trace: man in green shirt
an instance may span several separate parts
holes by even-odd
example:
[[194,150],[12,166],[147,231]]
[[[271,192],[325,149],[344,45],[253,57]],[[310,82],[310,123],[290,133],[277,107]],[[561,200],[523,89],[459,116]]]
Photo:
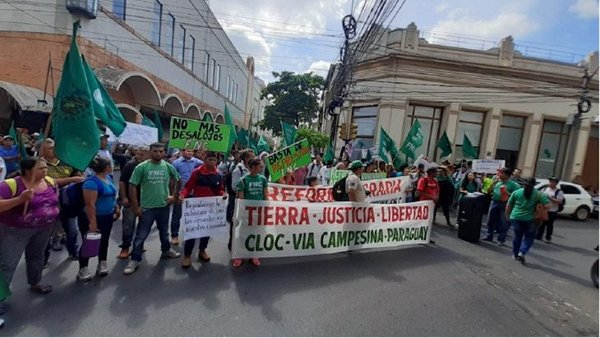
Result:
[[524,187],[517,190],[510,196],[506,208],[506,217],[509,218],[514,230],[513,249],[513,258],[525,263],[525,256],[533,244],[537,228],[535,222],[535,214],[537,205],[541,203],[547,210],[551,205],[547,195],[533,188],[536,182],[534,178],[525,179]]
[[520,187],[515,181],[510,180],[511,170],[507,168],[502,168],[498,170],[497,174],[489,188],[487,189],[487,193],[492,193],[492,198],[491,205],[488,213],[487,232],[487,236],[482,240],[487,241],[493,241],[493,237],[495,230],[498,230],[498,246],[504,246],[509,225],[507,220],[504,216],[506,205],[510,195]]
[[[248,163],[250,172],[241,178],[236,188],[237,194],[237,199],[258,200],[266,200],[268,192],[268,182],[264,175],[259,174],[265,166],[259,158],[253,158]],[[232,267],[239,267],[244,261],[240,258],[234,258],[232,261]],[[251,258],[250,261],[253,265],[258,266],[262,263],[258,258]]]
[[[180,176],[172,165],[163,160],[165,153],[164,145],[160,143],[150,145],[151,158],[136,166],[130,179],[129,194],[131,207],[136,216],[140,217],[133,243],[133,248],[130,261],[123,274],[132,274],[139,267],[145,241],[149,234],[152,224],[156,221],[161,243],[162,258],[179,258],[181,254],[172,250],[170,246],[168,225],[170,209],[170,205],[174,203],[179,190]],[[138,202],[138,189],[142,191]]]

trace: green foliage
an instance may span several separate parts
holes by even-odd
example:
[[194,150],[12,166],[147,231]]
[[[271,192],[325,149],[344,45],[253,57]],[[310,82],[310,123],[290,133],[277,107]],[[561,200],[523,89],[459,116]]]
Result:
[[307,139],[311,145],[315,148],[324,148],[328,146],[329,140],[329,136],[319,132],[313,129],[307,128],[300,128],[297,133],[297,137],[296,140]]
[[324,86],[325,80],[320,76],[311,73],[297,74],[287,71],[279,73],[273,71],[273,75],[278,80],[269,84],[264,89],[262,93],[262,98],[266,98],[271,102],[265,109],[264,119],[258,123],[262,129],[268,129],[273,131],[277,135],[281,135],[281,120],[293,126],[298,126],[302,123],[306,123],[310,125],[317,116],[319,111],[319,95]]

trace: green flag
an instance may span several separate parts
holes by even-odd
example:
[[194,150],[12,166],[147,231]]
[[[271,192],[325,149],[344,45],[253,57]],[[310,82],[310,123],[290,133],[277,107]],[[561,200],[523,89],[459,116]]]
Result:
[[452,149],[451,144],[449,140],[445,131],[444,131],[443,135],[437,143],[437,148],[438,148],[443,152],[440,154],[440,158],[450,155],[452,153]]
[[18,133],[17,138],[17,144],[19,152],[21,156],[21,158],[25,158],[29,156],[26,150],[25,144],[23,142],[23,138],[22,133]]
[[372,155],[370,149],[368,149],[366,155],[366,161],[371,161],[372,159]]
[[210,113],[206,112],[203,117],[202,121],[209,122],[213,123],[212,115]]
[[100,131],[97,126],[92,101],[92,94],[89,87],[85,69],[76,41],[77,28],[80,26],[78,21],[73,24],[73,34],[70,49],[64,62],[61,80],[54,102],[53,113],[53,134],[56,142],[55,151],[58,158],[75,168],[82,171],[86,168],[97,153],[100,146]]
[[248,147],[249,143],[249,135],[247,130],[243,128],[240,128],[238,134],[238,142],[239,142],[241,147]]
[[296,138],[297,129],[293,126],[283,121],[279,121],[281,122],[281,126],[284,143],[285,146],[289,146],[295,142]]
[[477,157],[477,152],[475,148],[473,147],[471,142],[465,133],[464,135],[462,148],[463,150],[463,157],[466,158],[476,159]]
[[157,110],[154,110],[153,118],[153,122],[158,131],[158,141],[161,142],[162,142],[163,137],[164,133],[162,125],[159,114]]
[[156,128],[156,124],[155,126],[154,122],[144,115],[143,115],[141,124],[146,126]]
[[249,143],[248,148],[252,149],[255,152],[253,153],[258,153],[258,148],[256,140],[252,137],[249,138]]
[[390,163],[390,160],[386,154],[386,153],[390,153],[392,162],[398,162],[400,155],[393,140],[382,127],[380,131],[379,152],[379,157],[387,163]]
[[230,152],[234,144],[238,139],[235,129],[235,126],[234,121],[228,108],[226,103],[225,102],[224,111],[224,115],[225,124],[230,126],[231,128],[229,140],[228,152]]
[[400,151],[405,154],[409,158],[414,159],[418,158],[415,152],[423,143],[423,135],[421,131],[421,126],[418,120],[415,120],[408,134],[401,147]]
[[17,134],[16,129],[14,125],[14,121],[12,121],[11,124],[9,131],[9,137],[10,135],[13,139],[16,145],[17,139]]
[[323,159],[324,163],[332,162],[334,160],[335,154],[334,150],[333,141],[331,138],[328,143],[328,145],[324,154]]
[[257,152],[259,152],[259,153],[264,151],[266,152],[270,152],[270,148],[269,145],[262,135],[259,138],[257,145]]
[[82,56],[82,61],[89,89],[92,96],[92,107],[95,117],[101,121],[108,128],[112,131],[115,136],[119,136],[124,130],[126,126],[125,119],[108,93],[99,81],[91,68]]

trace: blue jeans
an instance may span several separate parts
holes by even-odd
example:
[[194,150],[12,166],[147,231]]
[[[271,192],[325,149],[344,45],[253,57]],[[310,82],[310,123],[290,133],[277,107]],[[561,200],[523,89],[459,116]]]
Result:
[[144,209],[138,225],[133,243],[133,250],[131,254],[131,259],[139,262],[142,258],[144,243],[150,232],[152,225],[156,220],[161,246],[161,251],[165,252],[170,250],[169,231],[168,222],[169,224],[169,213],[170,209],[168,205],[164,207],[148,209]]
[[61,215],[60,218],[61,223],[66,234],[66,247],[70,255],[76,256],[78,252],[77,240],[78,234],[78,221],[76,217],[71,218]]
[[180,226],[180,221],[182,217],[182,204],[177,203],[173,205],[173,209],[170,229],[171,227],[171,237],[178,237]]
[[492,201],[489,211],[488,215],[487,230],[487,235],[486,239],[493,239],[494,231],[498,229],[498,242],[505,242],[509,224],[505,218],[506,202]]
[[513,255],[516,256],[520,253],[525,256],[533,244],[537,229],[535,223],[532,221],[526,221],[510,220],[511,224],[514,230],[513,249]]
[[123,212],[122,225],[122,244],[119,246],[123,249],[129,249],[133,240],[134,234],[135,232],[137,216],[134,213],[132,207],[123,207],[122,212]]

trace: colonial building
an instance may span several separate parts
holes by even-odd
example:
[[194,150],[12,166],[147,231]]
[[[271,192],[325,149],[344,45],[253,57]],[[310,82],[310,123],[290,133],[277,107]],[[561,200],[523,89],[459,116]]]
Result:
[[17,120],[17,126],[38,130],[43,126],[52,107],[52,97],[58,87],[62,65],[69,47],[73,22],[81,19],[78,42],[80,50],[114,99],[127,121],[140,123],[143,115],[159,111],[165,132],[169,127],[169,120],[172,115],[196,119],[210,118],[217,122],[223,122],[223,111],[226,103],[237,125],[245,126],[251,115],[248,85],[255,81],[253,69],[249,69],[229,39],[204,0],[114,0],[92,1],[37,0],[37,1],[0,2],[0,100],[0,132],[6,132],[11,120]]
[[[339,123],[350,122],[358,124],[358,138],[354,140],[354,158],[361,157],[358,144],[371,148],[378,144],[380,128],[384,128],[399,147],[414,123],[419,120],[425,140],[416,153],[439,161],[440,150],[436,148],[436,143],[445,131],[454,147],[450,160],[462,160],[462,145],[465,133],[482,158],[504,159],[508,167],[521,168],[524,174],[539,177],[559,176],[568,181],[581,174],[585,186],[598,187],[598,72],[589,84],[592,110],[584,115],[580,123],[572,123],[582,91],[583,68],[588,67],[590,75],[598,68],[598,53],[594,52],[578,64],[522,56],[511,37],[503,39],[499,47],[486,50],[475,50],[434,44],[422,39],[416,26],[413,22],[406,29],[382,30],[380,40],[359,60],[352,77],[353,83],[340,114]],[[334,128],[329,119],[323,127],[326,132]],[[333,79],[337,68],[332,66],[328,79]],[[337,145],[339,150],[345,142],[338,140]]]

